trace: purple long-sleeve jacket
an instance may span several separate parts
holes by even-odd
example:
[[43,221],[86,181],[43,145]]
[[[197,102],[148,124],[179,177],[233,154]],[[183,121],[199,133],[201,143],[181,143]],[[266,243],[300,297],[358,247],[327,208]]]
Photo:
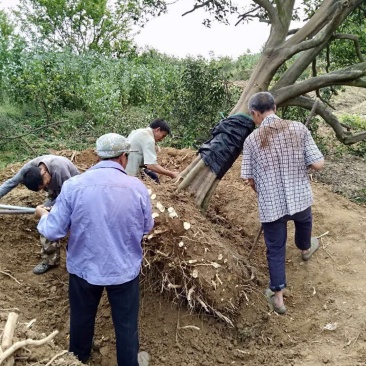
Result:
[[84,173],[69,179],[65,182],[53,208],[49,214],[42,217],[37,227],[40,233],[50,240],[55,241],[65,236],[70,231],[66,262],[68,272],[84,279],[92,285],[113,285],[125,283],[135,278],[139,273],[143,254],[141,244],[142,237],[152,229],[154,223],[152,218],[151,203],[147,189],[141,181],[134,177],[127,176],[120,164],[112,161],[102,161]]

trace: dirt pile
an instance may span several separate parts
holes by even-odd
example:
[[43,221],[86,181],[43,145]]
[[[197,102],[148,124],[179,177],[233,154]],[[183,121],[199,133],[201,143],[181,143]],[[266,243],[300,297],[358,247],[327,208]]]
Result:
[[[313,181],[314,199],[314,235],[327,234],[321,238],[322,247],[309,263],[303,263],[292,240],[293,228],[290,224],[287,255],[288,296],[286,302],[289,314],[281,318],[269,310],[263,292],[268,281],[264,242],[261,237],[249,264],[246,259],[259,228],[255,193],[240,180],[240,161],[237,161],[219,185],[206,216],[202,216],[184,194],[177,194],[167,178],[161,186],[147,183],[155,197],[153,201],[157,224],[150,238],[146,238],[143,271],[140,327],[141,349],[149,352],[152,357],[151,366],[261,365],[265,364],[303,366],[330,364],[341,366],[362,365],[366,354],[366,326],[364,320],[364,308],[366,281],[365,257],[366,247],[366,210],[329,191],[327,187]],[[57,329],[59,333],[52,344],[32,349],[31,357],[16,358],[16,365],[45,364],[62,349],[68,349],[68,322],[67,275],[63,258],[61,266],[41,276],[32,275],[32,268],[39,260],[39,242],[35,219],[30,215],[0,215],[0,270],[6,274],[0,273],[0,314],[15,311],[20,314],[19,323],[27,324],[36,318],[31,334],[19,333],[18,340],[32,337],[39,339]],[[103,296],[96,320],[95,346],[90,365],[116,366],[114,333],[107,297]],[[194,152],[186,150],[163,149],[160,155],[161,164],[171,169],[182,170],[193,158]],[[44,194],[31,192],[19,186],[2,199],[2,203],[33,207],[44,200]],[[79,152],[63,151],[63,155],[74,158],[75,164],[84,169],[95,163],[96,158],[92,151]],[[207,313],[198,298],[234,320],[235,328]],[[1,182],[13,175],[23,164],[16,164],[0,172]],[[221,295],[227,291],[234,294],[236,308],[234,312],[227,311],[228,299]],[[191,305],[200,310],[201,316],[190,310],[189,293],[194,294]],[[179,217],[171,218],[169,206],[173,208]],[[236,273],[242,273],[242,281],[236,286],[238,279]],[[67,358],[63,355],[64,365],[71,366]],[[157,206],[158,201],[166,209],[162,212]],[[230,268],[235,268],[235,276],[228,280],[232,274]],[[184,222],[191,224],[189,229],[184,229]],[[222,266],[217,268],[210,263],[216,263]],[[238,261],[231,255],[235,251]],[[5,324],[2,317],[0,328]]]

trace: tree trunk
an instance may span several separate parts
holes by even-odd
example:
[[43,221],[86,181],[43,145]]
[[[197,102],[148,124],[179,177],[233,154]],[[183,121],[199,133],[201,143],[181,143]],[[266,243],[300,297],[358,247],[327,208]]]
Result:
[[180,174],[180,177],[183,177],[183,181],[178,185],[178,190],[183,190],[187,189],[191,193],[194,198],[194,201],[197,207],[200,207],[203,211],[207,210],[211,197],[215,190],[219,182],[214,172],[204,163],[199,154],[196,159]]

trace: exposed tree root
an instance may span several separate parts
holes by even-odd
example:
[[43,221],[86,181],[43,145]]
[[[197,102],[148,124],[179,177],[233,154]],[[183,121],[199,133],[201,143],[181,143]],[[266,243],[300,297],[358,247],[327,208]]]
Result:
[[[39,340],[28,339],[21,341],[19,341],[13,344],[12,343],[17,322],[18,314],[13,312],[9,313],[2,337],[0,353],[0,365],[7,366],[13,366],[14,362],[14,356],[13,356],[16,351],[29,345],[33,345],[38,346],[42,345],[50,341],[58,334],[57,330],[52,333],[48,336],[43,339]],[[50,363],[46,364],[49,365]]]

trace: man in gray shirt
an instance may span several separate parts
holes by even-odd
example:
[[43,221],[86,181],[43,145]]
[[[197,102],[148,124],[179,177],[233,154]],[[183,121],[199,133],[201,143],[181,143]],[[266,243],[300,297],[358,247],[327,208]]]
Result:
[[[43,155],[30,161],[23,166],[16,175],[4,182],[0,187],[0,199],[20,184],[24,184],[29,190],[36,191],[44,190],[48,192],[48,200],[43,204],[47,207],[52,207],[58,195],[60,194],[63,183],[71,177],[79,174],[77,168],[73,165],[71,161],[64,157],[55,155]],[[36,274],[41,274],[45,272],[49,269],[58,265],[60,260],[60,242],[51,242],[41,235],[41,253],[42,261],[32,270]]]
[[[152,122],[148,128],[133,130],[128,137],[128,139],[131,144],[131,150],[136,150],[130,153],[126,169],[127,175],[138,176],[141,168],[146,167],[149,174],[151,172],[168,176],[175,179],[180,172],[174,172],[166,169],[157,163],[157,155],[155,146],[156,142],[162,141],[170,132],[170,127],[163,119],[157,119]],[[153,178],[153,179],[158,181],[157,178]]]

